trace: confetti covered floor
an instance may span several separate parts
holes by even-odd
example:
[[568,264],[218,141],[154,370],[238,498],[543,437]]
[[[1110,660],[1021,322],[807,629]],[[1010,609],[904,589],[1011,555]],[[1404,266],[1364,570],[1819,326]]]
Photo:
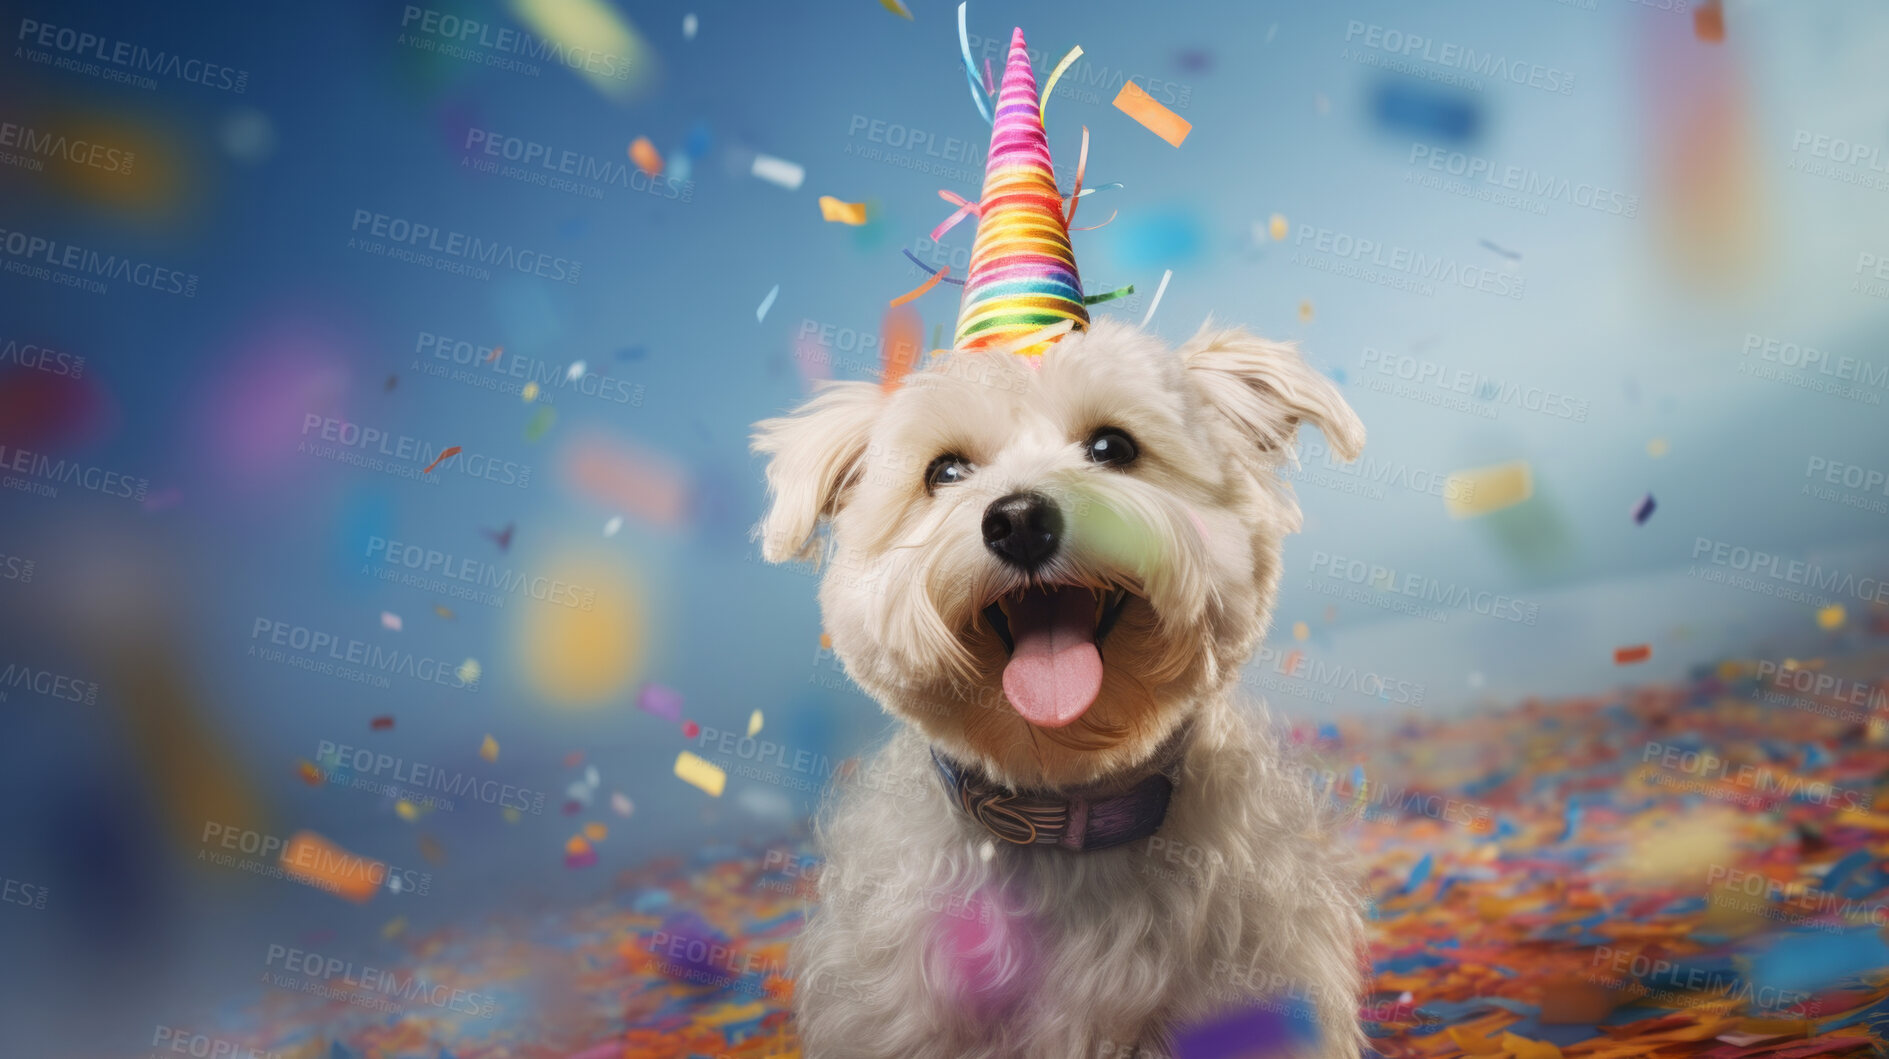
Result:
[[[1331,764],[1320,782],[1361,816],[1353,827],[1374,895],[1375,990],[1362,1016],[1382,1056],[1620,1057],[1629,1055],[1794,1058],[1878,1053],[1889,1008],[1889,954],[1881,939],[1889,893],[1889,814],[1874,810],[1877,783],[1889,772],[1889,661],[1820,670],[1822,693],[1792,690],[1750,662],[1727,662],[1679,686],[1644,686],[1622,696],[1521,706],[1452,723],[1320,729],[1310,750]],[[427,936],[401,935],[401,972],[493,999],[495,1016],[479,1019],[426,1003],[383,1005],[274,987],[229,1027],[227,1036],[292,1057],[520,1057],[797,1056],[780,968],[810,890],[791,846],[710,849],[624,874],[611,900]],[[690,964],[658,964],[648,944],[655,931],[730,941],[729,953]]]

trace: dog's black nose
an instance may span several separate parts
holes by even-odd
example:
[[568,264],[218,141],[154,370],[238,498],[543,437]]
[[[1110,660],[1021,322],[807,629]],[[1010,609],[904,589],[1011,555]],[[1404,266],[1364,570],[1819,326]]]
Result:
[[995,501],[987,508],[982,521],[982,531],[986,545],[1004,561],[1025,570],[1034,570],[1046,562],[1056,552],[1063,527],[1060,512],[1052,501],[1039,493],[1013,493]]

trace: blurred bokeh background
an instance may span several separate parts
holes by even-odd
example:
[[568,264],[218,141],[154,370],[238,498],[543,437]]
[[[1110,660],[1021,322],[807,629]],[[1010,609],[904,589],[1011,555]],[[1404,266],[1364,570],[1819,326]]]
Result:
[[[961,276],[972,225],[929,240],[951,193],[976,196],[988,132],[968,95],[953,5],[789,5],[429,0],[414,5],[6,4],[0,86],[0,870],[0,1022],[25,1055],[133,1053],[161,1026],[253,986],[271,944],[364,952],[397,921],[412,930],[581,900],[650,857],[799,829],[825,775],[714,756],[716,733],[759,731],[782,748],[837,763],[883,737],[888,723],[823,649],[810,572],[764,565],[748,536],[763,497],[748,424],[795,405],[819,378],[873,376],[886,304],[946,263]],[[1491,703],[1673,679],[1726,654],[1838,652],[1867,634],[1889,592],[1889,417],[1889,11],[1877,4],[1587,2],[971,4],[967,44],[997,69],[1012,25],[1028,32],[1040,83],[1073,44],[1083,46],[1046,108],[1064,186],[1087,126],[1090,187],[1075,245],[1088,290],[1136,289],[1104,307],[1178,342],[1210,316],[1300,343],[1368,424],[1365,461],[1340,466],[1309,431],[1297,480],[1307,528],[1291,542],[1273,633],[1247,684],[1294,722],[1448,715]],[[369,901],[344,901],[278,873],[241,868],[305,832],[398,869]],[[1112,104],[1128,79],[1193,125],[1176,149]],[[717,797],[674,774],[683,749],[732,770]],[[955,287],[916,300],[928,348],[955,320]],[[821,195],[864,205],[863,226],[822,220]]]

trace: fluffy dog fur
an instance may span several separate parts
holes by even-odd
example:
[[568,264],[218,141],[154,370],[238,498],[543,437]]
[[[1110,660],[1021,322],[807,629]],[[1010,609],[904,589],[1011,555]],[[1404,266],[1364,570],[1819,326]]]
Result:
[[[1285,762],[1262,708],[1235,702],[1239,673],[1264,633],[1279,579],[1281,539],[1300,526],[1299,508],[1277,474],[1302,420],[1319,426],[1337,453],[1354,459],[1364,430],[1335,389],[1289,347],[1209,324],[1177,351],[1132,327],[1104,320],[1055,344],[1036,369],[1015,355],[959,352],[939,359],[889,393],[872,382],[832,382],[793,415],[758,423],[754,448],[767,456],[771,506],[758,531],[767,560],[830,558],[819,590],[825,628],[850,677],[905,724],[830,803],[820,826],[822,900],[793,949],[799,1032],[809,1059],[1164,1055],[1173,1026],[1262,999],[1312,1014],[1322,1030],[1317,1055],[1357,1056],[1363,937],[1359,897],[1310,787]],[[1132,593],[1105,645],[1103,686],[1096,703],[1071,726],[1039,729],[1009,706],[1001,686],[1007,648],[980,614],[987,603],[1032,581],[990,553],[979,530],[987,505],[1019,489],[1049,496],[1065,520],[1060,550],[1036,579]],[[1180,758],[1167,818],[1155,837],[1092,853],[1004,843],[964,816],[939,784],[928,753],[931,747],[1017,790],[1133,783],[1178,745]],[[1127,431],[1141,456],[1123,468],[1090,463],[1081,446],[1102,425]],[[964,456],[973,472],[928,494],[925,468],[942,452]]]

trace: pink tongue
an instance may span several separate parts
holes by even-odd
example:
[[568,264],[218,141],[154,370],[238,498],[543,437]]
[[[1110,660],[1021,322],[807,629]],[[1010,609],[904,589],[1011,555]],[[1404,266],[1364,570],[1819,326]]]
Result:
[[1008,624],[1015,647],[1003,673],[1004,692],[1012,705],[1028,722],[1043,727],[1062,727],[1075,721],[1093,704],[1099,693],[1103,674],[1101,658],[1093,640],[1095,628],[1095,599],[1088,590],[1073,588],[1060,588],[1049,591],[1030,591],[1011,607]]

